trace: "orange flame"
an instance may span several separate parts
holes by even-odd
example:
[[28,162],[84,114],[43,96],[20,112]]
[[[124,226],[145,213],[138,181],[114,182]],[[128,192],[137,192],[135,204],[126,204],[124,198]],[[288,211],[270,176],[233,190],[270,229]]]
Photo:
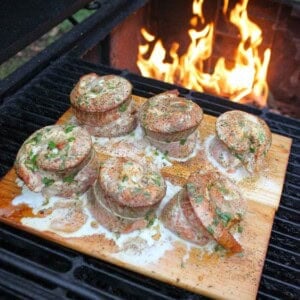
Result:
[[[211,57],[212,52],[214,33],[214,23],[208,23],[200,32],[195,29],[199,20],[203,25],[205,21],[202,11],[202,5],[204,0],[194,0],[193,5],[193,16],[190,21],[190,25],[195,28],[188,29],[188,34],[191,40],[186,53],[179,57],[177,52],[179,47],[179,43],[173,43],[169,52],[169,56],[173,59],[171,63],[165,62],[166,55],[166,51],[161,40],[157,40],[148,59],[144,57],[149,54],[150,48],[150,44],[156,40],[156,37],[147,32],[145,28],[142,28],[141,33],[147,43],[139,46],[137,65],[143,76],[150,77],[172,83],[176,83],[191,89],[208,92],[227,97],[233,101],[238,102],[244,102],[251,101],[256,103],[261,106],[265,106],[268,94],[268,85],[266,81],[267,71],[270,59],[271,53],[270,49],[266,49],[264,53],[263,60],[259,59],[258,48],[262,42],[262,32],[260,28],[248,18],[247,9],[248,0],[244,0],[240,3],[237,3],[234,9],[230,12],[229,21],[239,29],[240,42],[237,48],[234,59],[235,63],[233,67],[227,68],[225,57],[220,57],[217,61],[214,70],[212,74],[204,72],[204,61]],[[224,0],[222,13],[226,14],[228,6],[228,0]]]

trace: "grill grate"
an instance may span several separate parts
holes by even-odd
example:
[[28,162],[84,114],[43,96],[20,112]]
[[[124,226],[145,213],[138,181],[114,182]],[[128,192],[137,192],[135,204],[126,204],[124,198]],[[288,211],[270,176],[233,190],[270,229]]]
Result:
[[[96,65],[74,58],[64,57],[46,69],[35,79],[14,96],[7,99],[0,109],[0,176],[2,176],[12,167],[15,156],[22,142],[33,132],[39,128],[54,123],[69,107],[69,93],[81,75],[90,72],[101,74],[116,74],[126,77],[134,85],[134,94],[148,98],[153,95],[169,89],[177,88],[181,94],[199,103],[206,113],[217,116],[229,109],[242,109],[266,119],[273,132],[292,137],[293,143],[280,207],[276,215],[259,290],[258,298],[267,299],[296,299],[300,297],[299,281],[299,229],[300,189],[299,185],[300,173],[300,121],[276,115],[268,111],[245,106],[215,97],[203,94],[165,83],[101,65]],[[117,299],[121,298],[132,299],[152,298],[167,299],[199,299],[199,296],[109,264],[86,256],[1,224],[0,233],[0,261],[4,267],[0,271],[0,286],[6,298],[52,298],[63,297],[71,299],[95,299],[104,298]]]

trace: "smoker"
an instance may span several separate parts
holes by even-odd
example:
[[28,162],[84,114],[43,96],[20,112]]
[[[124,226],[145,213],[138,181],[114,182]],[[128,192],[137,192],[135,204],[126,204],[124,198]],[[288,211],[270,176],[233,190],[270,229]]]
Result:
[[[228,110],[239,109],[261,117],[267,122],[273,132],[292,138],[293,140],[280,206],[276,214],[258,293],[258,299],[299,299],[299,256],[300,142],[300,121],[295,119],[272,113],[268,108],[261,109],[232,102],[224,99],[153,79],[146,78],[128,71],[111,67],[108,62],[109,48],[106,44],[113,29],[129,16],[145,5],[147,1],[137,0],[122,0],[108,1],[98,1],[98,10],[81,24],[77,25],[60,39],[0,83],[1,104],[0,109],[0,176],[4,176],[12,166],[19,147],[30,134],[41,127],[52,124],[69,108],[69,94],[79,77],[90,72],[95,72],[101,75],[116,74],[127,78],[133,85],[133,94],[147,98],[170,89],[178,89],[181,95],[193,100],[201,106],[206,114],[217,116]],[[172,286],[63,247],[0,222],[0,281],[1,299],[121,299],[202,299],[202,297],[180,288]],[[92,49],[99,46],[102,51],[98,56],[99,64],[89,62],[82,57],[92,57]],[[66,11],[63,17],[66,17],[90,1],[81,1],[81,3]]]

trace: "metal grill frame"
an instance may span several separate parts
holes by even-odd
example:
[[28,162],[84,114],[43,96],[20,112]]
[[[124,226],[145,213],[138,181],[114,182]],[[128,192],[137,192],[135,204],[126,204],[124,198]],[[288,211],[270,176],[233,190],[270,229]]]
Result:
[[[230,102],[220,98],[200,93],[152,79],[148,79],[124,70],[117,70],[104,65],[87,63],[77,57],[82,56],[86,51],[105,38],[113,28],[135,9],[144,5],[146,1],[115,0],[117,7],[109,7],[110,15],[100,12],[80,27],[66,35],[43,53],[0,84],[0,94],[4,100],[0,108],[0,178],[12,167],[17,152],[22,143],[32,132],[46,125],[53,124],[69,107],[69,92],[81,75],[90,72],[95,72],[101,75],[108,74],[115,74],[123,76],[132,82],[135,94],[147,98],[164,91],[177,88],[182,96],[192,99],[202,107],[205,113],[216,116],[230,109],[240,109],[257,115],[265,119],[273,132],[293,138],[293,142],[280,207],[276,214],[269,246],[258,293],[260,299],[300,299],[299,278],[299,253],[300,169],[300,121],[271,113],[268,109],[259,109]],[[55,299],[59,298],[76,299],[155,299],[202,299],[203,297],[143,276],[76,252],[1,223],[0,224],[0,283],[1,297],[9,299]],[[110,5],[110,1],[102,0],[103,5]],[[71,48],[68,54],[60,56]],[[85,33],[80,36],[80,30]]]

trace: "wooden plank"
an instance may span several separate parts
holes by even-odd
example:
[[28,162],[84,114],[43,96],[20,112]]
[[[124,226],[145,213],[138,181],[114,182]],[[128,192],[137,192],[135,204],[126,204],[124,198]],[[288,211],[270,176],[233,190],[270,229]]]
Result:
[[[242,223],[244,229],[240,239],[244,251],[242,255],[226,256],[221,256],[217,253],[208,254],[198,248],[179,241],[158,260],[146,266],[127,261],[115,255],[119,251],[115,241],[109,239],[102,234],[80,237],[64,237],[49,231],[41,231],[25,226],[21,222],[21,217],[33,217],[32,210],[25,205],[14,206],[11,202],[21,191],[16,182],[16,174],[14,170],[9,171],[7,175],[0,181],[0,220],[11,225],[84,253],[170,284],[178,286],[188,290],[215,298],[238,299],[255,299],[268,245],[275,212],[278,207],[284,180],[291,144],[291,140],[285,137],[273,134],[273,141],[271,149],[267,157],[267,167],[261,175],[240,184],[243,193],[248,201],[247,213]],[[184,184],[191,172],[201,168],[205,168],[205,158],[200,150],[199,155],[184,163],[175,163],[170,167],[166,167],[162,169],[163,176],[176,184]],[[206,137],[214,133],[215,118],[206,115],[199,130],[203,142]],[[57,122],[64,123],[68,121],[72,115],[69,109]],[[145,100],[139,97],[134,97],[135,101],[139,105]]]

